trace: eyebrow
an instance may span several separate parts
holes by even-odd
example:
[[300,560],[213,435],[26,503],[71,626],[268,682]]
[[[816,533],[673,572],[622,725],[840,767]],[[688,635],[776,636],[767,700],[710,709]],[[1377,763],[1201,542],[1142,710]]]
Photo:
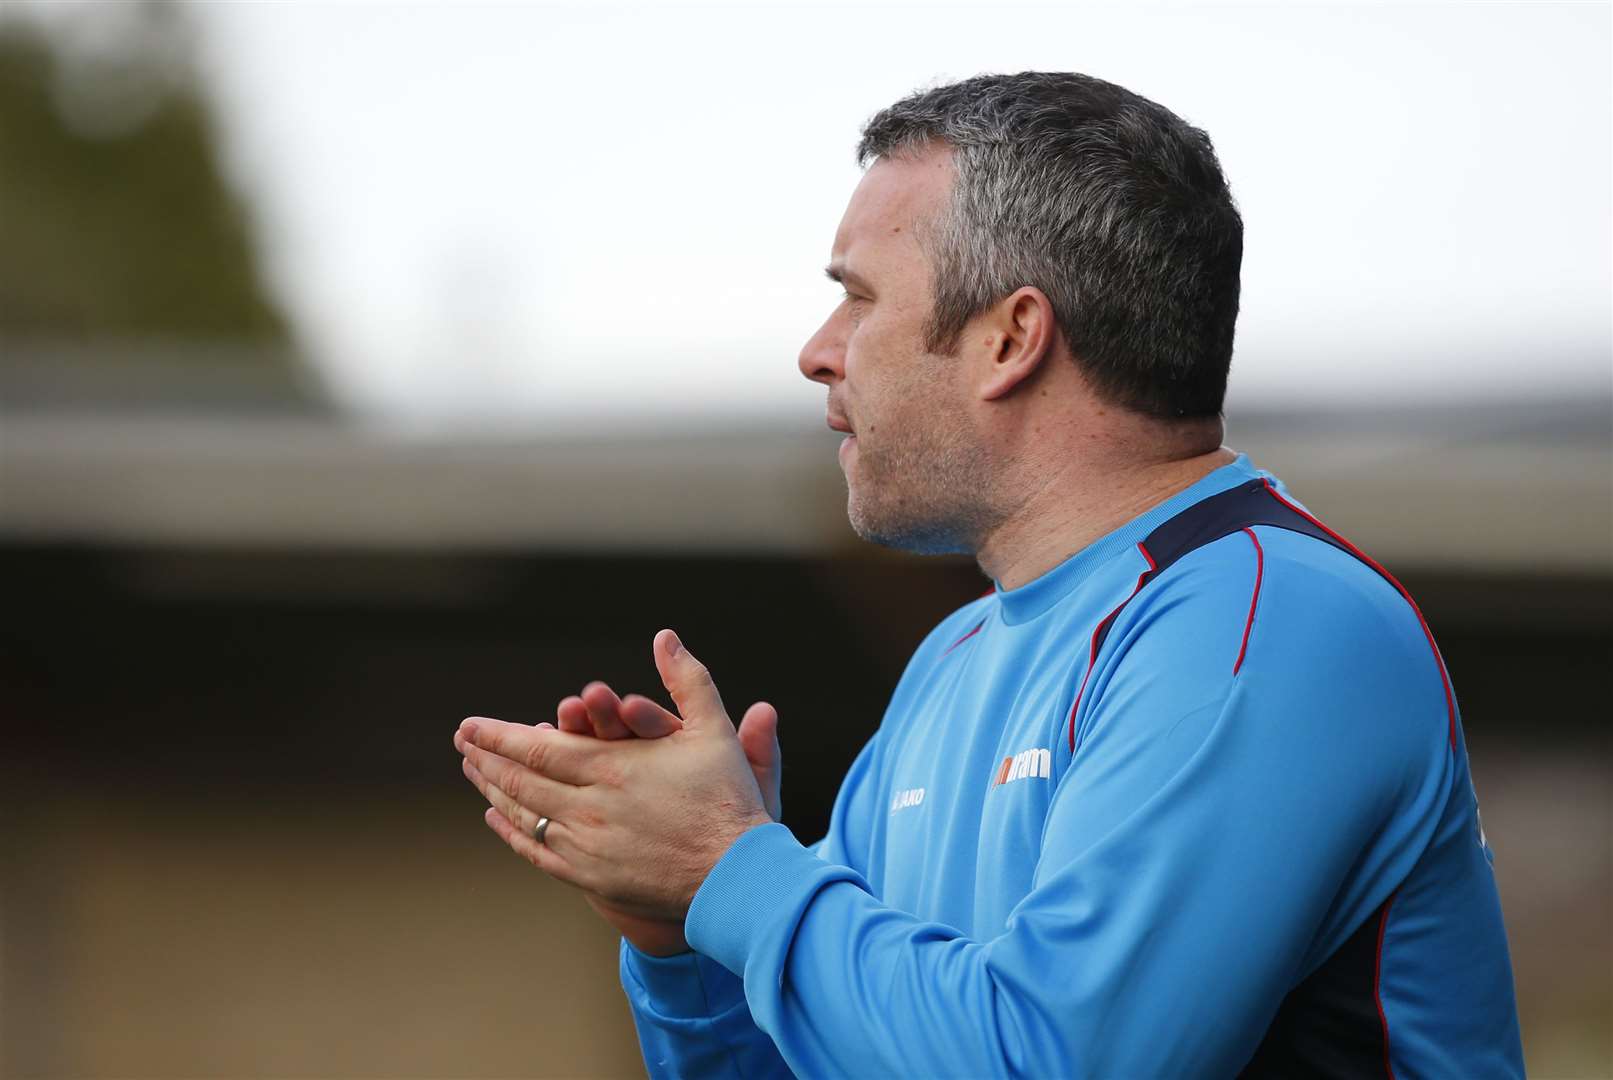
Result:
[[850,284],[871,292],[871,288],[866,281],[854,272],[838,264],[832,263],[825,268],[825,275],[829,280],[838,284]]

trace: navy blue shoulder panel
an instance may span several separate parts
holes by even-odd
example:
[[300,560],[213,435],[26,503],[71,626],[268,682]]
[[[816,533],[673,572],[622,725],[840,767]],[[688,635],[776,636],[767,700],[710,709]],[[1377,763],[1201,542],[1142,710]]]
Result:
[[[1281,498],[1265,479],[1254,479],[1193,504],[1154,529],[1140,545],[1151,567],[1140,579],[1134,594],[1188,553],[1231,534],[1256,526],[1278,527],[1310,536],[1345,552],[1373,569],[1403,593],[1399,585],[1381,567]],[[1094,643],[1094,654],[1102,645],[1120,609],[1116,610],[1099,628]]]
[[1194,504],[1154,529],[1143,542],[1154,562],[1156,575],[1193,550],[1238,531],[1257,525],[1273,526],[1307,534],[1355,556],[1345,545],[1288,504],[1275,498],[1264,479],[1254,479]]

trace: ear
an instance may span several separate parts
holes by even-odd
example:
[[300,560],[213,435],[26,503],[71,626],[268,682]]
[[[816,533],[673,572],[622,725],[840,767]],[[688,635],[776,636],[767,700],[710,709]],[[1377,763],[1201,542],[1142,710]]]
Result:
[[1017,290],[994,307],[990,323],[992,332],[988,339],[987,372],[978,388],[983,400],[996,400],[1009,394],[1036,373],[1055,350],[1057,327],[1051,303],[1042,291],[1032,286],[1025,286]]

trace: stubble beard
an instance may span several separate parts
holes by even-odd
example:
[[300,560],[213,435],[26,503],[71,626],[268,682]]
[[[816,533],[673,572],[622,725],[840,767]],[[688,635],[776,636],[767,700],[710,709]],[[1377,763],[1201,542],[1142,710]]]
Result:
[[878,440],[870,449],[859,436],[856,461],[848,475],[848,516],[853,530],[863,539],[879,545],[918,554],[974,554],[1003,517],[993,502],[993,472],[986,450],[973,439],[963,416],[932,416],[903,426],[911,435]]

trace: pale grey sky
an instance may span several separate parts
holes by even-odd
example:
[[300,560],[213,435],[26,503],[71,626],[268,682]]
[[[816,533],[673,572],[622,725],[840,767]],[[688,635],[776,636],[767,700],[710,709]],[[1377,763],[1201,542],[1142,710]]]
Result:
[[347,4],[199,5],[207,79],[222,106],[231,172],[252,197],[276,287],[311,351],[347,401],[371,416],[434,426],[612,422],[663,414],[813,416],[824,395],[795,371],[795,352],[837,298],[821,274],[836,222],[859,175],[851,157],[860,122],[899,95],[939,79],[1030,68],[1078,70],[1122,83],[1205,128],[1215,142],[1246,220],[1245,291],[1232,384],[1237,400],[1294,406],[1540,393],[1610,393],[1613,115],[1609,6],[1599,4],[1046,6],[500,6]]

